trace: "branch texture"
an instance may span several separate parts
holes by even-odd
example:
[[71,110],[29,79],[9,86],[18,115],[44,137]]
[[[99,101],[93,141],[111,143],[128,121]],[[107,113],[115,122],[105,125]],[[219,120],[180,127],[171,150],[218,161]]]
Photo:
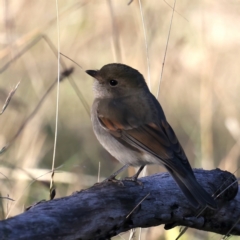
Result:
[[129,181],[125,181],[109,182],[97,184],[90,188],[73,194],[70,196],[40,203],[32,207],[27,211],[19,215],[0,222],[0,240],[13,240],[17,239],[22,240],[32,239],[36,240],[45,239],[49,240],[54,239],[68,240],[73,239],[83,240],[102,239],[108,239],[122,232],[139,227],[143,228],[165,224],[165,229],[180,225],[221,234],[228,234],[231,228],[230,234],[240,235],[240,224],[238,221],[240,217],[240,195],[239,186],[235,178],[231,173],[217,169],[209,171],[199,169],[195,169],[194,172],[199,183],[211,194],[218,194],[230,185],[232,185],[217,198],[218,210],[214,211],[210,209],[205,210],[199,218],[195,217],[198,211],[192,208],[172,178],[167,173],[157,174],[139,179],[142,184]]

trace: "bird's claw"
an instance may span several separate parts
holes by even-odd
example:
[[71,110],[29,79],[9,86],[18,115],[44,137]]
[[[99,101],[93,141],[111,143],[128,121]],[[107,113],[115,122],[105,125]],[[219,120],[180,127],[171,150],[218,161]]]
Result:
[[117,182],[118,180],[114,177],[116,176],[111,176],[102,181],[105,182]]
[[123,180],[127,181],[131,181],[137,183],[137,184],[142,186],[144,184],[142,182],[137,179],[139,178],[133,177],[127,177],[123,179]]
[[114,177],[116,176],[111,176],[107,178],[103,181],[103,183],[110,182],[116,183],[121,186],[124,186],[124,182],[123,184],[122,180],[119,180]]

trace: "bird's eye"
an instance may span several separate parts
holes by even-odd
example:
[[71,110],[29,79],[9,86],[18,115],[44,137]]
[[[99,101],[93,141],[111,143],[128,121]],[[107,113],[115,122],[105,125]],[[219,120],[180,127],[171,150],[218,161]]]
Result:
[[110,85],[112,86],[116,86],[118,83],[118,81],[111,79],[109,82]]

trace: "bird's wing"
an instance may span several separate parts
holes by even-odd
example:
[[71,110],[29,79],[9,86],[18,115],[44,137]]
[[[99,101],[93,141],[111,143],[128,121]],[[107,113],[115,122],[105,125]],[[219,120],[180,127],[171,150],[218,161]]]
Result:
[[[185,154],[173,130],[166,120],[163,113],[158,113],[156,117],[157,121],[150,120],[155,118],[149,114],[154,113],[154,108],[149,111],[148,112],[146,106],[140,106],[147,111],[139,111],[138,107],[130,110],[123,105],[112,102],[110,101],[102,102],[98,105],[98,119],[102,127],[107,131],[121,143],[130,146],[133,150],[136,149],[137,151],[146,152],[156,157],[166,168],[173,177],[185,195],[193,206],[197,208],[199,204],[203,206],[207,205],[216,210],[216,204],[212,197],[206,192],[196,180],[194,174]],[[145,112],[145,115],[140,115],[144,112]]]
[[137,110],[135,109],[131,111],[127,110],[126,107],[121,105],[121,103],[115,104],[111,102],[102,102],[98,107],[98,111],[97,111],[99,122],[104,129],[112,134],[121,143],[125,142],[138,150],[146,152],[156,157],[166,166],[179,174],[183,177],[185,176],[186,172],[192,172],[191,167],[183,150],[172,128],[165,119],[158,119],[157,123],[152,122],[149,117],[140,116]]

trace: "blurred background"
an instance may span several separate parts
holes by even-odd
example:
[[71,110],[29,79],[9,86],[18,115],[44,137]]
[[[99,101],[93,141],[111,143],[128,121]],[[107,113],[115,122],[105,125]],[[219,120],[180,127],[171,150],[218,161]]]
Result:
[[[59,119],[55,165],[57,169],[54,178],[56,189],[56,197],[63,197],[83,188],[89,187],[98,181],[105,178],[122,166],[100,146],[93,133],[88,112],[93,101],[92,85],[93,80],[83,71],[89,69],[100,69],[103,65],[113,62],[122,62],[139,70],[145,77],[153,94],[157,96],[164,54],[171,20],[173,1],[142,1],[142,5],[149,58],[149,70],[146,52],[144,33],[139,5],[139,1],[135,0],[128,6],[128,0],[117,1],[105,0],[100,1],[80,0],[58,0],[59,8],[60,52],[77,62],[82,68],[62,56],[61,59],[67,68],[75,67],[71,80],[65,79],[60,83],[59,100]],[[220,168],[235,173],[239,178],[240,130],[240,76],[239,58],[240,54],[240,2],[235,0],[219,1],[182,0],[177,2],[168,47],[162,80],[161,79],[159,99],[169,122],[175,131],[193,167],[208,169]],[[0,182],[1,196],[10,198],[16,201],[4,199],[1,202],[0,215],[1,219],[21,213],[27,206],[43,199],[49,199],[49,185],[51,174],[54,141],[57,91],[56,85],[49,89],[57,79],[58,63],[53,47],[57,48],[58,40],[55,1],[4,0],[0,2],[1,15],[0,22],[0,100],[2,107],[10,91],[20,82],[19,86],[6,110],[0,117],[0,147],[9,146],[0,156]],[[161,225],[153,228],[137,230],[133,239],[146,239],[155,240],[174,239],[179,231],[179,227],[166,232]],[[220,239],[218,235],[189,229],[182,239]],[[147,175],[165,170],[158,166],[147,167]],[[112,239],[129,239],[129,232]],[[132,175],[135,170],[130,168],[123,176]]]

